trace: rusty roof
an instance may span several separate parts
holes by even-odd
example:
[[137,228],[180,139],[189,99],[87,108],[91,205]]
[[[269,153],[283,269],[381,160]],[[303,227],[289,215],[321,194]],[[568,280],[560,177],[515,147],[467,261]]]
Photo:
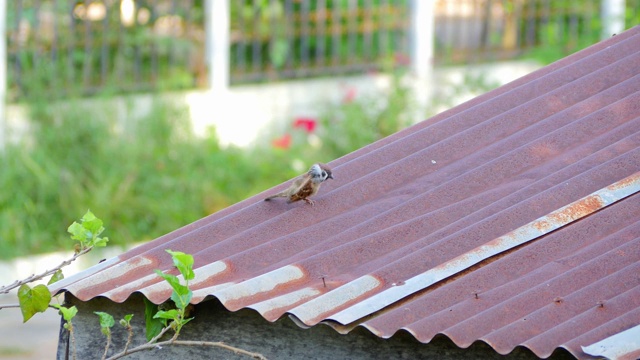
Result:
[[503,355],[522,345],[543,358],[559,347],[582,359],[591,354],[631,354],[640,348],[637,342],[629,349],[616,349],[617,340],[640,325],[640,63],[640,27],[636,27],[330,163],[337,179],[323,186],[314,207],[301,203],[265,202],[261,199],[285,187],[285,183],[209,216],[55,284],[52,291],[65,289],[84,301],[101,295],[119,303],[138,291],[157,304],[169,298],[171,289],[154,274],[153,269],[172,270],[172,262],[164,249],[184,251],[195,255],[194,304],[212,295],[231,311],[252,308],[271,322],[287,314],[301,327],[326,323],[343,333],[359,325],[384,339],[404,330],[425,344],[441,333],[463,348],[480,339]]

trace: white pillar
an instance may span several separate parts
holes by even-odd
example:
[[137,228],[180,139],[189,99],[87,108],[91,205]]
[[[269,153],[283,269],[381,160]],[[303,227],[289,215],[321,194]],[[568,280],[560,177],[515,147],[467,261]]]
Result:
[[625,0],[602,0],[601,6],[602,6],[601,16],[603,27],[601,37],[603,40],[609,38],[615,34],[621,33],[625,28]]
[[435,0],[410,0],[410,19],[411,23],[409,31],[409,42],[411,61],[411,72],[413,76],[413,94],[416,105],[415,113],[412,117],[414,122],[423,121],[426,117],[426,110],[430,107],[432,88],[433,59],[434,51],[434,42]]
[[206,16],[205,20],[206,42],[206,52],[209,74],[208,72],[209,87],[214,93],[227,90],[229,86],[229,75],[230,69],[229,60],[230,43],[229,39],[230,35],[230,9],[229,0],[206,0],[205,5]]
[[433,60],[434,17],[434,0],[412,0],[410,4],[411,18],[410,35],[409,33],[411,57],[411,69],[415,76],[419,78],[429,78],[432,72]]
[[7,16],[6,12],[7,4],[6,0],[0,0],[0,152],[3,152],[6,144],[6,130],[7,126],[6,113],[6,91],[8,79],[7,78],[7,51],[6,20]]

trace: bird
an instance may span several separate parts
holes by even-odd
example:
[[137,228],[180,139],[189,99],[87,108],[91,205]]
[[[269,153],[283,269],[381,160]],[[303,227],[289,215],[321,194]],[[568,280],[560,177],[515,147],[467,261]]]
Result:
[[315,195],[324,181],[330,179],[334,179],[331,169],[326,164],[320,163],[316,163],[309,168],[308,172],[297,179],[285,190],[277,194],[268,197],[263,200],[267,201],[279,197],[287,197],[287,203],[292,203],[301,200],[312,206],[316,203],[308,197]]

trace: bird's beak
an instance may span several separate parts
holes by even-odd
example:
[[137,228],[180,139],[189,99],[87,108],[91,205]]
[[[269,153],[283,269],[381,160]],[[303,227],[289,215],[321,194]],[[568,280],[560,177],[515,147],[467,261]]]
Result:
[[330,174],[329,176],[328,174],[328,178],[333,179],[335,178]]

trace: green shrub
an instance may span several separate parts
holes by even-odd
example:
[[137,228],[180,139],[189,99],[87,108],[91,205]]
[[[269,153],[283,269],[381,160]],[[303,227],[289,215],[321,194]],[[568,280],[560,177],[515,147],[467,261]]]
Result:
[[99,212],[111,225],[111,237],[116,245],[158,237],[285,180],[295,175],[284,160],[285,154],[281,152],[268,152],[259,160],[252,157],[250,153],[233,147],[221,149],[215,136],[197,138],[190,133],[185,110],[164,100],[157,100],[150,115],[124,128],[108,115],[111,111],[106,105],[81,103],[72,101],[65,105],[31,105],[32,133],[23,143],[8,145],[0,161],[0,184],[3,190],[0,197],[0,259],[64,248],[65,237],[55,235],[78,214],[89,208]]

